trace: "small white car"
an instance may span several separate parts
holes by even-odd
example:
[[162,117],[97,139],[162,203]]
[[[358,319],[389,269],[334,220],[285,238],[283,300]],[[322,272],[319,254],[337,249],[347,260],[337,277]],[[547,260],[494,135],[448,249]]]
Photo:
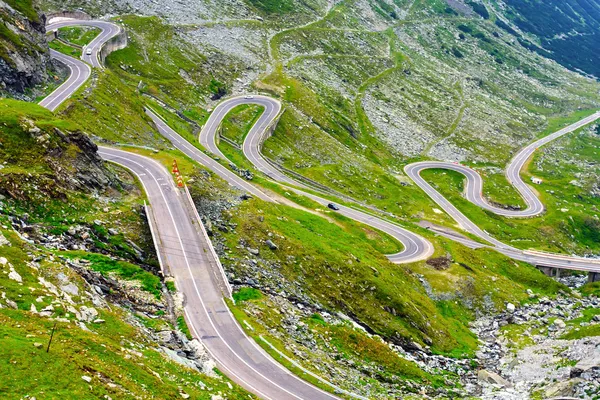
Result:
[[91,55],[92,53],[92,49],[87,49],[85,53],[87,55]]
[[252,99],[255,97],[252,95],[247,95],[243,98],[248,99]]

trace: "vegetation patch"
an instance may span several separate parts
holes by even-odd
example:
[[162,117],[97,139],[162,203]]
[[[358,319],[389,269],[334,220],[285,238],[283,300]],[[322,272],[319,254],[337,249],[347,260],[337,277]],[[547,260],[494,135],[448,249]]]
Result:
[[136,265],[125,261],[115,260],[107,256],[97,254],[74,251],[70,251],[61,253],[68,257],[83,259],[89,261],[90,268],[105,275],[115,274],[123,279],[139,281],[143,289],[153,294],[157,299],[161,297],[161,282],[159,277],[147,271]]

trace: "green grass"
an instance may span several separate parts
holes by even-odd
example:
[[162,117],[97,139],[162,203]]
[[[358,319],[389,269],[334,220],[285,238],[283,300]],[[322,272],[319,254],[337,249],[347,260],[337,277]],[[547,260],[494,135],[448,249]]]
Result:
[[[98,334],[85,331],[72,324],[58,323],[50,352],[45,351],[54,322],[25,312],[3,309],[0,313],[0,335],[3,345],[0,350],[0,358],[6,361],[0,364],[0,374],[5,377],[0,384],[0,390],[5,398],[19,398],[26,394],[32,397],[43,398],[50,393],[61,398],[100,398],[107,395],[113,398],[129,398],[150,396],[160,398],[177,398],[181,390],[198,399],[210,399],[213,393],[194,383],[199,381],[215,390],[219,390],[237,399],[248,398],[246,393],[237,386],[229,390],[225,381],[205,376],[174,363],[147,344],[131,348],[143,355],[124,357],[129,354],[124,348],[133,345],[139,340],[136,330],[122,321],[120,315],[103,312],[102,316],[106,321],[98,330]],[[81,379],[84,375],[92,377],[91,385]],[[33,346],[34,342],[43,343],[43,347],[38,349]],[[110,387],[107,383],[116,383],[120,388]]]
[[288,13],[294,10],[294,4],[293,0],[248,0],[249,3],[262,12],[268,14],[283,14]]
[[91,42],[101,31],[99,28],[91,27],[65,27],[59,28],[58,33],[59,37],[64,40],[73,44],[81,46],[85,46]]
[[[400,383],[407,380],[438,386],[443,386],[442,381],[436,376],[426,373],[419,369],[417,365],[398,356],[386,345],[369,337],[362,332],[347,325],[335,326],[329,326],[316,314],[307,321],[312,334],[321,339],[314,345],[332,354],[331,347],[335,348],[336,354],[332,358],[331,362],[337,362],[341,357],[376,366],[379,372],[374,376],[364,376],[361,385],[369,385],[374,392],[381,390],[378,386],[381,382],[395,382]],[[301,364],[305,368],[324,379],[329,380],[322,372],[312,364],[310,355],[303,363],[291,352],[289,344],[272,335],[272,331],[281,330],[281,315],[275,312],[267,299],[255,299],[249,301],[255,309],[259,309],[260,321],[256,320],[247,313],[244,306],[240,304],[235,305],[228,303],[233,314],[248,335],[275,359],[296,375],[328,392],[332,392],[332,388],[298,368],[271,348],[261,337],[263,337],[281,353]],[[303,351],[310,354],[317,351],[314,347],[309,349],[302,347]],[[321,338],[327,338],[327,347],[320,347],[324,345]],[[299,344],[294,342],[293,346],[297,348]],[[345,389],[352,391],[352,386]],[[341,395],[342,399],[348,396]],[[286,332],[280,333],[287,336]]]
[[193,339],[193,337],[186,322],[184,317],[182,316],[178,316],[177,319],[177,325],[178,329],[184,333],[189,340]]
[[[238,257],[245,257],[245,252],[235,249],[239,240],[243,239],[247,246],[259,249],[261,258],[281,266],[277,269],[288,281],[296,282],[323,304],[352,314],[384,337],[389,338],[396,334],[419,341],[428,336],[433,343],[432,348],[436,352],[457,356],[470,353],[476,346],[476,340],[466,325],[474,317],[473,307],[489,294],[500,310],[506,301],[517,301],[527,298],[526,289],[531,288],[537,292],[551,295],[562,287],[529,265],[514,262],[489,249],[474,252],[454,243],[443,241],[443,246],[456,261],[448,271],[439,272],[423,263],[413,264],[410,269],[389,263],[382,254],[391,252],[393,248],[385,247],[382,235],[365,227],[341,220],[335,222],[298,210],[253,200],[244,203],[231,219],[238,226],[235,233],[225,234],[227,246]],[[436,291],[453,293],[457,290],[474,302],[468,307],[462,304],[437,304],[425,295],[421,286],[411,275],[411,270],[424,275]],[[272,251],[263,243],[271,232],[280,250]],[[234,269],[238,263],[229,261]],[[382,312],[383,307],[394,312]]]
[[107,256],[79,251],[60,252],[61,254],[73,259],[78,258],[90,261],[90,268],[105,275],[109,275],[110,273],[114,273],[123,279],[139,281],[143,289],[153,294],[157,299],[161,299],[161,283],[159,277],[145,270],[138,266],[125,261],[114,260]]
[[228,139],[229,139],[241,146],[247,133],[261,115],[264,110],[264,107],[256,105],[239,105],[231,110],[222,121],[220,134]]
[[[7,399],[29,397],[45,398],[49,395],[67,399],[112,397],[129,399],[149,397],[164,398],[180,398],[182,391],[197,399],[209,400],[219,392],[231,399],[246,399],[254,397],[222,377],[213,378],[170,361],[158,349],[156,344],[135,327],[126,322],[136,318],[126,309],[109,303],[110,307],[92,305],[84,293],[90,286],[62,260],[44,249],[39,249],[20,240],[12,230],[2,230],[3,235],[11,242],[11,246],[2,248],[2,256],[6,257],[23,279],[22,285],[8,278],[4,273],[0,274],[0,285],[4,294],[0,311],[0,360],[0,373],[4,378],[0,383],[0,394]],[[80,295],[72,295],[69,300],[55,298],[37,279],[42,278],[58,286],[61,280],[60,272],[79,288]],[[88,331],[73,322],[76,316],[62,305],[71,303],[77,309],[83,305],[95,307],[104,323],[87,323]],[[33,303],[39,309],[54,304],[54,317],[68,318],[71,322],[58,321],[31,313],[30,308]],[[149,328],[161,330],[169,328],[164,320],[137,317]],[[5,298],[15,300],[19,310],[7,308]],[[45,352],[55,323],[56,329],[49,353]],[[39,257],[41,261],[35,269],[30,267],[31,257]],[[84,381],[81,376],[92,377],[91,385]],[[0,214],[1,224],[7,223],[4,215]],[[41,343],[40,349],[33,343]]]
[[583,295],[588,296],[594,295],[600,297],[600,281],[589,283],[588,283],[581,287],[580,290]]
[[35,8],[32,0],[7,0],[6,3],[13,8],[21,13],[32,22],[39,22],[39,17],[38,13]]
[[529,336],[524,335],[524,331],[527,329],[527,325],[520,325],[510,324],[501,328],[500,331],[505,339],[506,337],[509,348],[513,351],[517,351],[524,348],[535,344],[534,340]]
[[583,327],[579,327],[571,330],[567,333],[561,336],[560,339],[571,340],[581,339],[582,338],[596,336],[600,336],[600,324],[593,324],[595,325],[590,325]]
[[236,303],[251,300],[259,299],[262,297],[262,293],[258,290],[253,288],[247,287],[242,287],[237,291],[233,293],[233,298]]
[[166,281],[165,284],[169,292],[174,293],[178,290],[176,290],[175,282],[173,281]]
[[[131,35],[126,48],[111,53],[107,58],[106,63],[108,68],[121,79],[121,83],[132,89],[137,88],[141,76],[143,85],[142,91],[152,94],[171,104],[183,104],[185,109],[193,110],[196,104],[204,101],[204,96],[213,94],[210,88],[212,82],[232,82],[240,73],[235,71],[241,65],[217,64],[207,56],[190,46],[181,46],[182,40],[174,27],[166,24],[156,17],[143,17],[132,15],[121,16],[122,23],[126,30],[136,33]],[[183,78],[184,73],[189,79]],[[224,88],[228,92],[226,84]]]
[[[72,121],[76,121],[87,132],[102,138],[119,143],[131,143],[161,148],[165,142],[156,131],[151,121],[144,113],[145,100],[138,95],[136,90],[123,84],[119,77],[109,70],[105,70],[99,76],[94,89],[90,94],[86,95],[80,92],[64,102],[61,108],[63,118]],[[117,103],[113,101],[116,95],[122,100]]]
[[367,364],[375,365],[381,368],[385,371],[380,379],[385,381],[408,380],[416,381],[422,384],[427,384],[435,387],[444,386],[443,381],[439,378],[431,375],[423,371],[414,363],[402,358],[391,352],[388,346],[384,343],[374,340],[358,330],[346,325],[328,325],[318,318],[313,317],[308,322],[311,327],[318,336],[316,337],[328,338],[328,342],[335,348],[341,357],[349,359],[357,359]]
[[81,50],[75,47],[70,46],[64,43],[57,40],[54,40],[49,42],[49,46],[53,49],[62,53],[70,56],[76,58],[80,58],[82,54]]

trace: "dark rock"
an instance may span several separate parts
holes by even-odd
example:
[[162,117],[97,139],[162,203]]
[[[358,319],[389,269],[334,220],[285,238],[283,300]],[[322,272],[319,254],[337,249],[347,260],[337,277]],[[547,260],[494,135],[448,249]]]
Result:
[[[48,72],[53,69],[46,38],[45,24],[46,20],[44,15],[37,16],[25,15],[17,9],[13,8],[4,2],[0,2],[0,13],[6,30],[10,31],[13,35],[0,35],[0,85],[0,94],[6,94],[24,99],[29,99],[25,94],[27,90],[48,80]],[[16,8],[20,8],[17,3]]]
[[428,259],[425,264],[432,266],[437,270],[443,270],[448,269],[452,262],[452,260],[449,256],[445,255],[447,256],[442,256],[434,258]]

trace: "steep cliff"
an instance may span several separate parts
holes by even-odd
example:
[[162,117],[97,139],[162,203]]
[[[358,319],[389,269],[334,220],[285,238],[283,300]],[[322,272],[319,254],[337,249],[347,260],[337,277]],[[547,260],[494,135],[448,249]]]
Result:
[[0,0],[0,95],[8,95],[23,98],[31,97],[30,89],[48,80],[48,71],[52,66],[45,36],[45,17],[37,13],[30,0]]

